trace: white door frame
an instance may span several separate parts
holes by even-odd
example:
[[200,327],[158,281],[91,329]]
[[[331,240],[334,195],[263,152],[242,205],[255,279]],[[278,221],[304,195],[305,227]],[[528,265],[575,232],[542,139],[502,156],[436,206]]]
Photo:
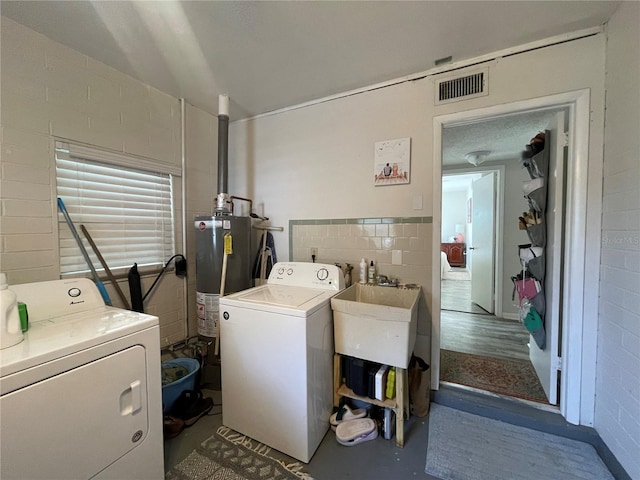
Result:
[[[596,175],[601,180],[602,157],[596,154],[589,160],[590,94],[589,89],[580,90],[433,117],[433,194],[434,216],[433,241],[435,246],[440,243],[441,216],[442,148],[442,129],[446,125],[533,110],[565,107],[569,108],[569,159],[567,169],[567,189],[564,285],[563,305],[560,411],[567,421],[574,424],[593,425],[595,398],[595,373],[597,349],[598,282],[599,274],[600,216],[602,208],[601,190],[593,189],[588,192],[588,183],[594,184]],[[439,388],[440,354],[440,269],[433,269],[432,276],[433,293],[432,304],[432,385]],[[439,265],[440,249],[434,249],[432,265]],[[592,178],[587,177],[591,170]]]

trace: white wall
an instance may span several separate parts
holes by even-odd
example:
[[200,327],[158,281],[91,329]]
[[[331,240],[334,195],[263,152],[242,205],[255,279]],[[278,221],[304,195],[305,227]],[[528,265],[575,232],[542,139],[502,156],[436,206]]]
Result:
[[[429,204],[420,210],[413,210],[413,195],[422,195],[426,200],[431,194],[431,185],[424,181],[428,173],[430,152],[424,139],[424,131],[430,128],[423,104],[415,101],[424,94],[424,81],[404,84],[249,121],[233,123],[230,128],[230,174],[234,171],[243,172],[246,176],[237,175],[237,180],[230,184],[231,190],[253,194],[254,201],[265,205],[265,214],[271,218],[274,224],[285,225],[289,219],[306,218],[359,217],[365,211],[380,217],[415,216],[431,215]],[[374,187],[374,142],[411,136],[411,181],[410,185]]]
[[[401,217],[429,217],[433,215],[431,174],[431,150],[425,134],[432,128],[423,98],[428,87],[425,80],[382,89],[248,121],[232,123],[230,127],[229,166],[231,192],[244,192],[262,207],[273,225],[286,227],[284,232],[273,232],[279,259],[285,259],[289,250],[289,220]],[[373,182],[375,141],[411,137],[411,183],[407,185],[375,187]],[[403,263],[394,273],[402,282],[422,284],[429,311],[432,294],[431,277],[432,223],[421,223],[419,228],[414,224],[407,238],[420,246],[415,249],[406,248]],[[427,310],[418,322],[418,343],[424,346],[417,354],[429,359],[431,337],[431,324]],[[362,245],[363,253],[353,252],[355,264],[376,246]],[[413,210],[413,199],[422,196],[423,208]],[[388,255],[392,249],[405,249],[395,243],[385,247]]]
[[632,479],[640,479],[640,157],[640,143],[638,132],[640,121],[640,3],[624,1],[608,23],[608,35],[606,72],[607,103],[603,194],[602,237],[597,372],[597,391],[595,409],[595,427]]
[[[251,120],[233,123],[230,129],[230,171],[247,172],[246,177],[237,176],[237,181],[229,186],[249,193],[257,203],[263,203],[274,224],[287,227],[289,219],[312,219],[374,217],[432,216],[431,234],[440,227],[440,199],[434,199],[433,192],[440,182],[440,165],[433,162],[433,116],[468,110],[576,90],[590,89],[591,115],[589,143],[589,182],[600,182],[601,172],[598,167],[602,152],[604,89],[604,35],[590,37],[488,62],[490,95],[434,107],[435,77],[429,77]],[[403,137],[412,137],[411,185],[374,188],[372,181],[373,147],[376,141]],[[431,271],[426,271],[422,281],[430,310],[439,291],[434,291]],[[289,251],[287,230],[282,234],[274,234],[278,251]],[[596,312],[586,311],[585,324],[592,328],[596,321]],[[433,321],[433,345],[439,345],[439,321]],[[423,196],[422,210],[412,209],[415,196]],[[597,206],[599,199],[589,197],[589,209]],[[432,383],[437,384],[438,368],[433,368]],[[424,265],[425,270],[431,269],[433,261]]]
[[455,227],[458,223],[463,226],[463,231],[459,233],[465,234],[467,225],[467,191],[443,192],[442,199],[442,222],[441,241],[446,243],[452,241],[451,238],[457,233]]
[[[1,39],[2,108],[0,124],[2,129],[0,171],[1,191],[0,268],[6,273],[10,284],[44,281],[59,278],[58,236],[58,218],[55,187],[54,139],[65,139],[147,158],[160,163],[180,165],[180,112],[178,100],[7,19],[2,16]],[[146,302],[145,311],[161,318],[161,340],[165,344],[174,342],[184,337],[184,291],[181,280],[169,273]],[[156,273],[143,277],[143,290],[149,289]],[[114,305],[121,306],[115,291],[108,282],[107,286]],[[182,222],[179,202],[175,212],[178,225]],[[126,276],[119,282],[126,295],[128,291]],[[181,191],[178,181],[177,189],[178,199]]]

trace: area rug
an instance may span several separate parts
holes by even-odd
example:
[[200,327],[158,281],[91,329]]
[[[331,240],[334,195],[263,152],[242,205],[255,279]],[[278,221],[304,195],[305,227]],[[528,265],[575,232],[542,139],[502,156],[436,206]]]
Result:
[[530,480],[551,479],[574,480],[610,480],[614,478],[598,455],[594,447],[585,443],[472,414],[432,403],[429,415],[428,442],[425,473],[443,480]]
[[206,440],[166,474],[165,480],[313,480],[311,476],[303,472],[301,463],[287,463],[269,456],[271,448],[223,426],[217,430],[216,434]]
[[515,397],[542,403],[548,403],[545,393],[538,379],[532,364],[528,360],[506,359],[499,359],[441,349],[440,380],[476,388],[507,396]]

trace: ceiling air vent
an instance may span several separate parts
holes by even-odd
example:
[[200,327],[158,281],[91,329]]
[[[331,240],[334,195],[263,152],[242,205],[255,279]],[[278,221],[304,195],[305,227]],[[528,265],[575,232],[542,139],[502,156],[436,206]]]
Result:
[[438,80],[436,86],[436,105],[474,98],[488,95],[487,81],[488,79],[488,68],[469,74],[452,78]]

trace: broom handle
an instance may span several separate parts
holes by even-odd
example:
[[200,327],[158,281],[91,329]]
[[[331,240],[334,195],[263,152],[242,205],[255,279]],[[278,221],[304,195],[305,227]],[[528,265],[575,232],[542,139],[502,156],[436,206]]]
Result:
[[112,283],[117,293],[124,305],[127,310],[131,310],[131,307],[128,301],[107,264],[97,246],[93,240],[91,236],[87,230],[84,225],[80,225],[82,231],[104,269],[108,277]]

